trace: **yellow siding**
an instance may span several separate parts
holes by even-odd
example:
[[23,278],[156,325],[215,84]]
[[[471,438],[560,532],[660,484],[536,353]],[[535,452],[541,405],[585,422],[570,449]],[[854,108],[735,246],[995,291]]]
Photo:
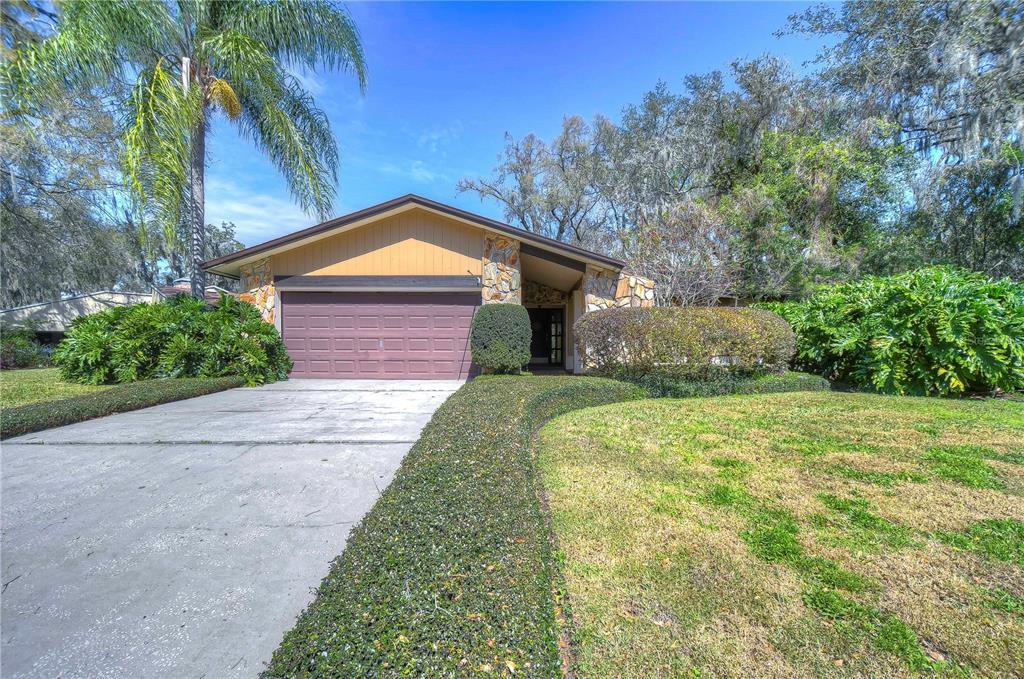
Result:
[[327,238],[273,256],[272,269],[275,275],[451,275],[482,274],[483,232],[479,229],[421,210],[410,210],[388,218]]

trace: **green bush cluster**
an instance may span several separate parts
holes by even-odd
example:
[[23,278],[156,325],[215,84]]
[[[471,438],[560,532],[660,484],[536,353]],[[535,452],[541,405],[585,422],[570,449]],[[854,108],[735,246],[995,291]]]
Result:
[[64,380],[88,384],[126,383],[163,377],[214,377],[239,375],[251,386],[287,378],[292,362],[275,327],[263,321],[255,307],[224,294],[214,307],[190,296],[180,295],[163,302],[113,308],[76,319],[52,357]]
[[1010,391],[1024,389],[1024,284],[1007,279],[994,280],[977,273],[946,267],[930,267],[890,277],[869,277],[853,282],[824,287],[805,301],[761,305],[786,317],[798,335],[795,368],[884,393],[906,395],[955,395],[999,389]]
[[795,350],[795,338],[788,324],[777,314],[758,309],[714,307],[616,308],[589,312],[576,321],[574,328],[579,352],[588,371],[598,374],[633,379],[647,374],[686,379],[704,379],[723,374],[748,375],[783,372]]
[[477,310],[472,323],[470,345],[473,362],[486,372],[501,373],[516,373],[530,361],[531,327],[528,313],[525,307],[517,304],[487,304]]
[[552,589],[556,571],[537,493],[538,481],[532,454],[532,435],[541,422],[573,409],[638,398],[642,395],[636,386],[595,377],[482,377],[462,387],[439,408],[379,501],[349,536],[345,551],[336,559],[309,606],[275,652],[264,677],[347,677],[392,676],[443,677],[490,673],[497,676],[561,677]]
[[0,438],[7,438],[122,412],[126,412],[167,402],[181,400],[241,386],[245,383],[241,377],[162,379],[119,385],[98,392],[52,401],[46,401],[5,409],[0,424]]
[[805,391],[828,391],[831,387],[830,382],[822,377],[798,372],[788,371],[782,374],[748,375],[723,374],[696,379],[682,379],[653,374],[644,375],[632,380],[653,397],[683,398],[696,397],[708,397],[735,394],[758,394]]
[[43,351],[36,338],[35,327],[31,325],[21,326],[13,326],[6,324],[0,324],[0,368],[7,369],[15,368],[34,367],[45,365],[49,362],[49,358]]

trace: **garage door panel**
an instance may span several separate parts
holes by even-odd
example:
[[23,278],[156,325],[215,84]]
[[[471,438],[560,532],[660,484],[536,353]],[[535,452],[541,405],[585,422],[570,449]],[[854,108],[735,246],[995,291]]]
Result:
[[426,338],[409,338],[408,343],[408,350],[411,352],[426,352],[430,351],[431,345],[431,341]]
[[344,293],[282,292],[282,326],[286,346],[295,363],[292,375],[298,377],[379,377],[459,378],[469,376],[471,365],[468,338],[472,318],[480,299],[478,293]]
[[328,360],[308,360],[306,363],[308,371],[312,374],[326,374],[330,372],[331,366],[331,362]]

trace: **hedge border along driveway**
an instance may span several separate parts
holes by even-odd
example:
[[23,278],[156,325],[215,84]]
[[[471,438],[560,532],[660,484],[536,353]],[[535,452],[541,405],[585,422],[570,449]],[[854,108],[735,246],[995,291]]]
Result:
[[230,376],[213,378],[172,378],[144,381],[117,385],[103,391],[62,399],[38,402],[4,409],[0,420],[0,440],[118,413],[127,412],[164,403],[186,399],[242,386],[246,383],[242,377]]
[[557,574],[537,492],[531,437],[542,422],[571,410],[643,397],[643,392],[633,385],[599,378],[510,376],[479,378],[461,388],[439,408],[377,504],[350,535],[344,552],[336,559],[309,606],[274,654],[264,677],[445,676],[483,672],[494,675],[561,676],[552,586]]

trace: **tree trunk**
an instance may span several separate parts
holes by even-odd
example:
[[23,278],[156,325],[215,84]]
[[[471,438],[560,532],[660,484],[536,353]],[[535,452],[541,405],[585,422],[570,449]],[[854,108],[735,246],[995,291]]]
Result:
[[191,173],[191,222],[190,227],[191,289],[192,295],[200,299],[204,297],[205,279],[202,264],[205,258],[205,225],[204,202],[205,170],[205,109],[193,131],[192,146]]

